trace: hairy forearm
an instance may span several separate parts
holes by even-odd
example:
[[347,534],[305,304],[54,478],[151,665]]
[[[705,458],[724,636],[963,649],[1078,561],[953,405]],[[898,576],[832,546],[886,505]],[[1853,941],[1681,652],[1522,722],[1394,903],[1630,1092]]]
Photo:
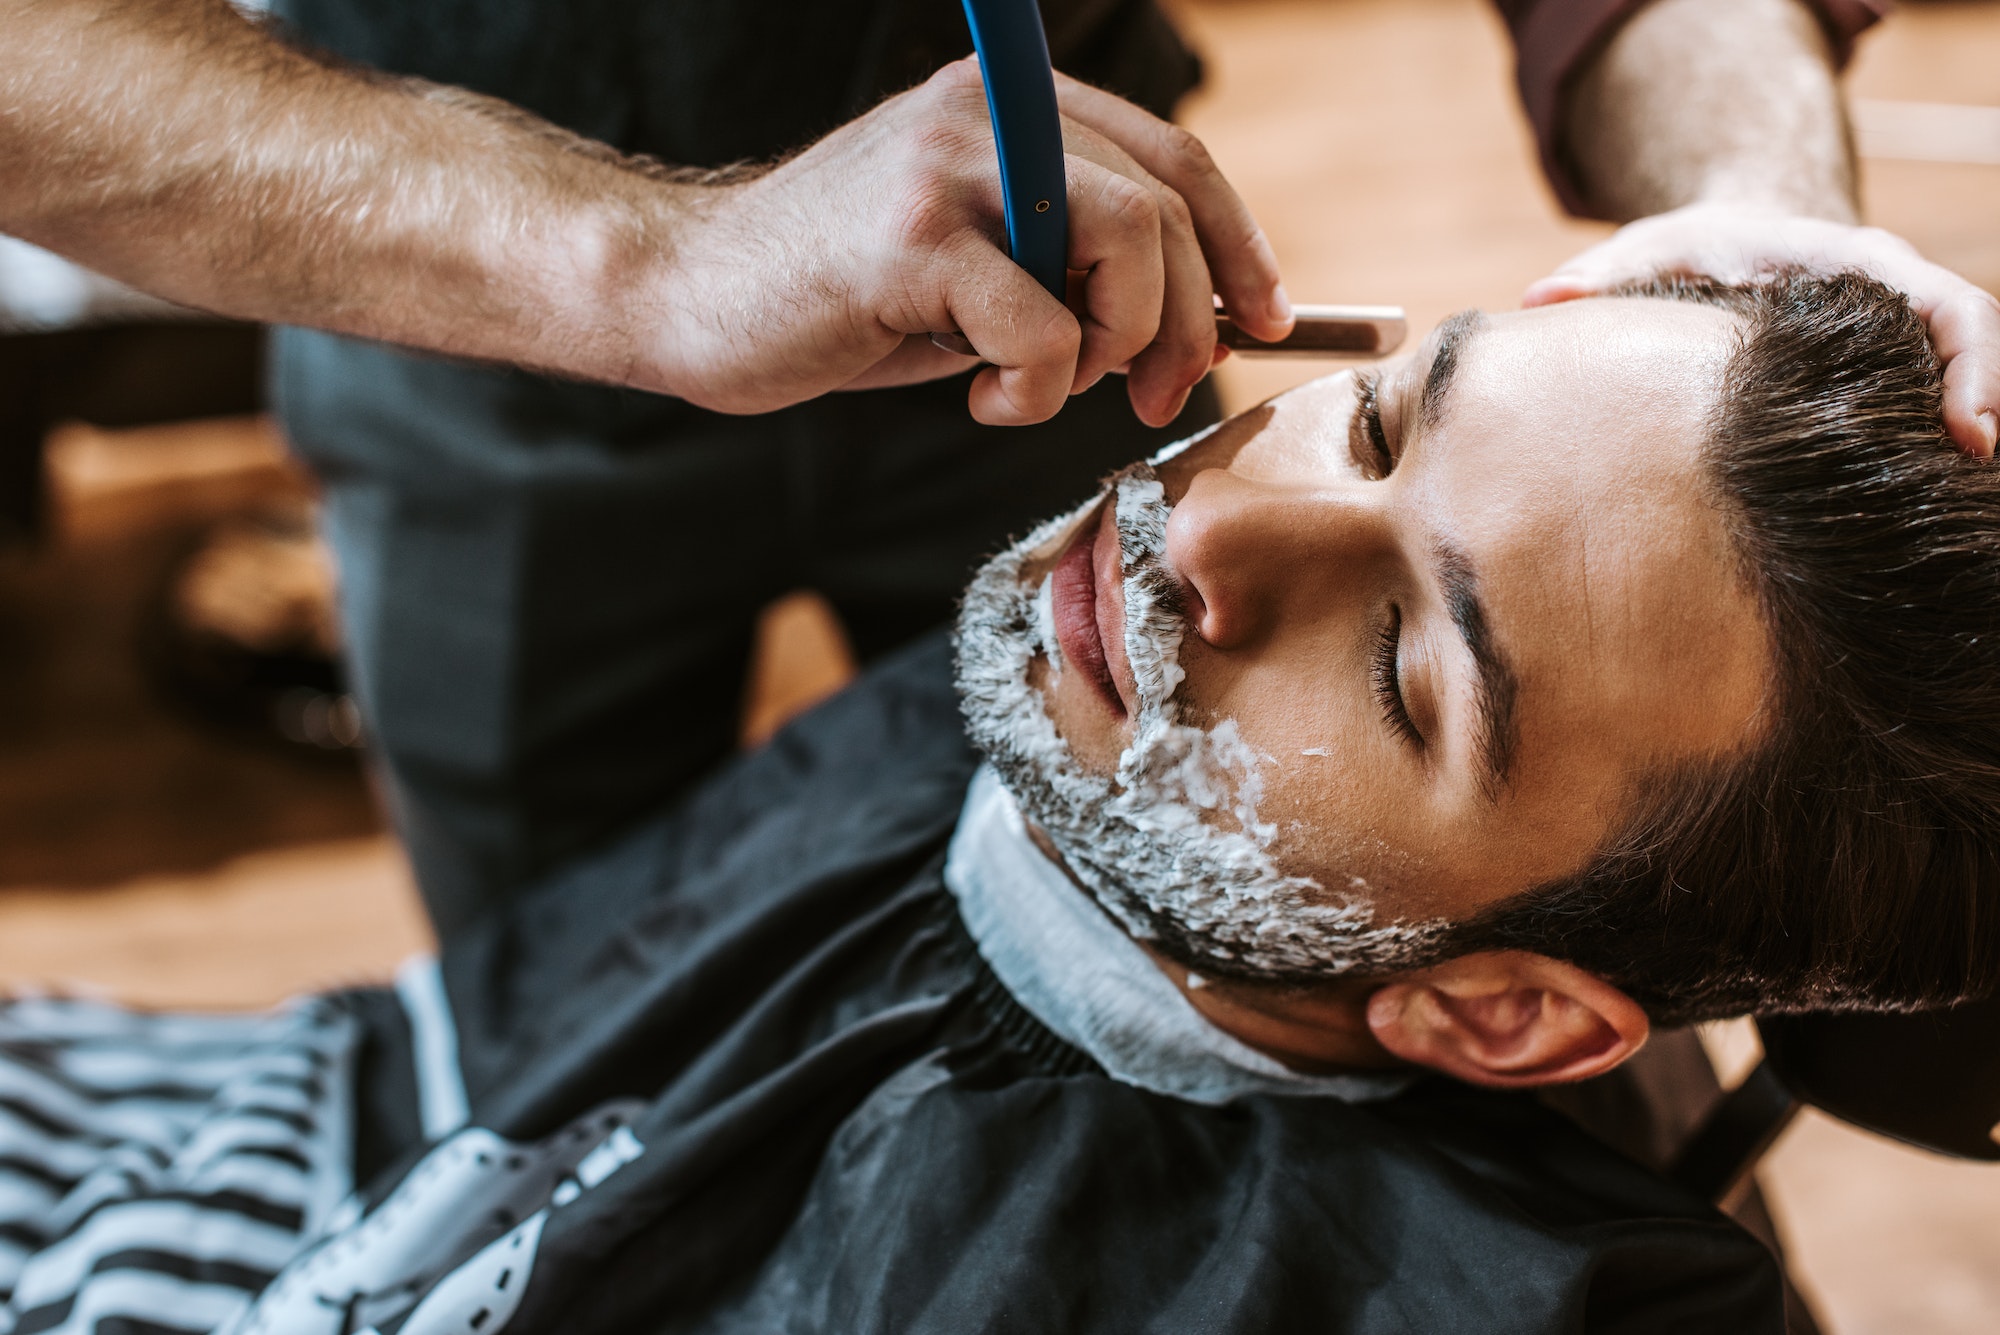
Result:
[[499,103],[454,90],[337,67],[291,50],[218,0],[0,0],[9,58],[0,77],[0,228],[160,296],[230,316],[324,327],[460,355],[514,361],[598,380],[658,380],[661,358],[638,371],[628,329],[661,318],[677,235],[701,215],[711,191],[617,156]]
[[490,98],[340,66],[292,50],[218,0],[0,0],[0,227],[167,299],[239,317],[300,324],[677,395],[718,412],[767,412],[842,388],[918,383],[974,368],[930,336],[956,330],[986,363],[967,390],[973,416],[993,424],[1043,421],[1106,372],[1124,365],[1135,412],[1164,424],[1213,362],[1216,294],[1254,338],[1281,338],[1292,325],[1268,242],[1200,145],[1121,98],[1061,79],[1072,268],[1084,270],[1081,319],[1007,258],[987,105],[976,65],[963,59],[769,167],[704,174],[623,157]]
[[1764,205],[1794,213],[1851,223],[1858,215],[1851,141],[1830,48],[1813,14],[1795,0],[1656,0],[1625,25],[1575,85],[1564,129],[1566,146],[1592,204],[1607,216],[1627,220],[1698,202]]

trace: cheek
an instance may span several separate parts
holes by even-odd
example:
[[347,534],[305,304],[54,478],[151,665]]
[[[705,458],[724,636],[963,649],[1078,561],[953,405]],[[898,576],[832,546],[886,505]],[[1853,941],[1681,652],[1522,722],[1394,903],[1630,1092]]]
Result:
[[1385,728],[1368,678],[1377,634],[1359,590],[1369,582],[1349,565],[1337,568],[1329,561],[1287,570],[1282,591],[1272,594],[1267,631],[1242,648],[1218,648],[1191,634],[1183,640],[1180,657],[1187,676],[1180,697],[1184,708],[1195,711],[1190,721],[1236,720],[1246,737],[1288,771],[1316,777],[1348,769],[1380,774],[1397,759],[1387,749],[1395,743]]
[[1193,477],[1204,470],[1229,468],[1239,453],[1269,425],[1274,415],[1273,405],[1265,404],[1223,421],[1204,437],[1190,445],[1179,454],[1157,465],[1157,472],[1170,503],[1177,502],[1186,491]]
[[1322,887],[1325,903],[1369,902],[1387,917],[1401,918],[1414,911],[1410,887],[1422,880],[1423,859],[1412,852],[1411,831],[1405,827],[1411,803],[1385,799],[1385,788],[1376,777],[1337,753],[1329,756],[1294,756],[1267,767],[1264,799],[1258,813],[1278,831],[1272,850],[1283,872],[1308,877]]
[[1297,388],[1223,422],[1212,433],[1157,469],[1170,501],[1178,501],[1196,474],[1206,469],[1227,469],[1244,477],[1280,481],[1352,471],[1345,439],[1356,396],[1356,372],[1345,370]]
[[1260,667],[1239,673],[1224,691],[1203,694],[1200,718],[1210,728],[1232,719],[1243,739],[1264,760],[1257,768],[1256,820],[1274,833],[1270,850],[1286,873],[1311,877],[1337,900],[1359,895],[1383,900],[1392,869],[1408,867],[1412,860],[1402,853],[1408,836],[1396,816],[1413,810],[1419,794],[1401,790],[1385,766],[1368,719],[1326,692],[1300,685],[1312,675],[1293,676]]

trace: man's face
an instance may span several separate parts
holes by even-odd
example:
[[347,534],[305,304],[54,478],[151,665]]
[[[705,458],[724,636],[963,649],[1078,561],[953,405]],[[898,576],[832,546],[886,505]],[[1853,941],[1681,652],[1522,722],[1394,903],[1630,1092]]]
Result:
[[[1580,867],[1616,826],[1646,775],[1690,758],[1727,755],[1758,734],[1770,659],[1766,633],[1699,470],[1702,431],[1736,327],[1727,313],[1687,303],[1628,298],[1446,322],[1412,357],[1371,377],[1348,372],[1308,384],[1230,421],[1157,469],[1168,511],[1157,568],[1168,587],[1134,611],[1129,533],[1122,548],[1115,505],[1097,504],[1020,556],[1015,579],[1046,590],[1042,619],[1061,651],[1033,653],[1025,671],[1076,774],[1131,789],[1135,739],[1158,734],[1139,683],[1160,670],[1148,638],[1171,623],[1180,641],[1165,654],[1174,715],[1188,737],[1223,735],[1229,797],[1198,803],[1206,827],[1247,831],[1271,865],[1230,911],[1239,918],[1338,909],[1348,926],[1453,919]],[[1083,814],[1053,838],[1073,867],[1098,815]],[[1129,874],[1173,879],[1186,858]],[[1128,614],[1143,619],[1140,638],[1128,639]]]

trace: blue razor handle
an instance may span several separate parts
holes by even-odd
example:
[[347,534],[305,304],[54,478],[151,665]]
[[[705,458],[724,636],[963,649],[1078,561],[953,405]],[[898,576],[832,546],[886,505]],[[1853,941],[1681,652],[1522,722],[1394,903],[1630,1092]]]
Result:
[[1065,158],[1053,71],[1036,0],[962,0],[982,74],[997,149],[1010,257],[1061,302],[1067,295],[1067,223]]

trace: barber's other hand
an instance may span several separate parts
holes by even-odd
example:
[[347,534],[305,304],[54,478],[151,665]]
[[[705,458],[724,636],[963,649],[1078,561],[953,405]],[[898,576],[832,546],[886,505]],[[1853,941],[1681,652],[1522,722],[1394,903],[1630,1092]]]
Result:
[[[1110,94],[1060,78],[1068,179],[1070,310],[1007,258],[995,151],[977,65],[970,59],[953,64],[759,177],[718,187],[671,243],[674,279],[660,301],[670,391],[722,412],[765,412],[836,389],[908,383],[950,375],[985,360],[969,391],[973,417],[997,425],[1043,421],[1107,373],[1124,368],[1134,409],[1150,425],[1169,422],[1215,359],[1213,293],[1255,337],[1281,338],[1292,325],[1272,249],[1243,203],[1193,137]],[[981,355],[976,360],[937,348],[930,333],[960,330]]]
[[1978,457],[1992,457],[2000,430],[2000,300],[1955,274],[1924,259],[1908,242],[1879,228],[1859,227],[1739,204],[1702,203],[1634,221],[1528,288],[1523,304],[1536,306],[1597,294],[1659,274],[1698,276],[1732,284],[1792,264],[1818,270],[1859,269],[1906,294],[1927,324],[1934,347],[1945,364],[1944,409],[1947,431],[1963,451]]

